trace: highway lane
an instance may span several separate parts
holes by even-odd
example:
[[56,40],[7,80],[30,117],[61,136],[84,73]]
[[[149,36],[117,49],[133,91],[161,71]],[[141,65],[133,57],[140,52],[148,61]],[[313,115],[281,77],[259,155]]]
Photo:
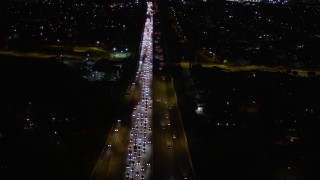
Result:
[[154,153],[153,157],[154,161],[154,169],[156,169],[154,172],[154,180],[172,179],[176,179],[174,173],[174,163],[173,158],[172,149],[168,149],[168,146],[172,146],[171,142],[172,143],[170,135],[170,128],[169,130],[167,124],[170,120],[165,117],[169,114],[167,106],[165,103],[167,101],[166,90],[166,84],[158,77],[154,77],[153,84],[154,105],[154,109],[153,113],[154,113],[153,119],[154,127]]
[[128,142],[128,128],[121,126],[117,134],[113,147],[111,147],[111,149],[114,148],[112,152],[112,154],[108,168],[107,173],[107,175],[105,179],[122,179],[124,178],[123,174],[122,174],[118,172],[123,172],[125,169],[124,163],[126,159],[123,157],[126,157],[127,149],[126,150],[126,145]]
[[[141,95],[141,86],[130,86],[127,91],[126,95],[124,97],[121,108],[116,121],[110,130],[104,147],[94,169],[91,175],[91,180],[116,179],[123,179],[124,177],[123,173],[118,172],[125,172],[125,164],[127,152],[127,147],[129,139],[128,140],[129,133],[129,129],[131,125],[131,113],[133,105],[137,103],[138,100]],[[117,121],[119,118],[120,122]]]
[[158,180],[167,179],[184,179],[185,177],[188,179],[196,179],[189,151],[187,139],[184,129],[176,96],[175,92],[172,78],[168,77],[163,80],[161,75],[160,77],[154,76],[153,84],[154,104],[154,114],[153,119],[154,127],[153,132],[154,130],[154,167],[157,171],[154,171],[154,179]]
[[[161,69],[162,64],[169,64],[165,59],[155,57],[155,61],[159,61],[159,67],[154,67],[154,69],[159,69],[159,71],[153,75],[153,86],[154,112],[153,120],[154,126],[154,168],[156,169],[154,172],[154,179],[165,180],[196,179],[189,151],[187,139],[184,129],[176,96],[173,81],[167,69],[166,65]],[[161,52],[157,51],[159,56],[163,55],[163,51],[165,43],[165,37],[161,35],[161,32],[157,31],[156,38],[159,42],[163,41],[163,44],[157,42],[156,49],[161,50]]]
[[188,179],[196,179],[195,173],[192,165],[192,161],[190,156],[187,138],[184,128],[180,113],[179,107],[177,101],[177,99],[174,88],[173,79],[169,77],[169,78],[166,79],[167,90],[168,102],[170,109],[170,115],[172,126],[172,131],[171,131],[173,142],[173,146],[175,161],[176,167],[177,165],[178,172],[175,173],[181,177],[188,177]]

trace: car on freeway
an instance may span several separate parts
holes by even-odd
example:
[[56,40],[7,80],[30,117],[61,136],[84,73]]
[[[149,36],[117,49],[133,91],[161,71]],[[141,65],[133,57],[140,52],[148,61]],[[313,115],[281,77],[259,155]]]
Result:
[[172,136],[173,139],[176,139],[176,135],[174,133]]

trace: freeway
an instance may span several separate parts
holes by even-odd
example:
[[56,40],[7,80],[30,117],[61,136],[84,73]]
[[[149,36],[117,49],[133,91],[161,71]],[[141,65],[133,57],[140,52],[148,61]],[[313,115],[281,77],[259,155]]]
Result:
[[153,22],[152,2],[147,2],[147,17],[143,33],[140,50],[140,56],[136,73],[130,86],[129,86],[122,102],[122,107],[119,112],[117,120],[111,129],[110,133],[108,134],[105,146],[91,174],[91,180],[116,179],[152,179],[152,173],[153,169],[152,164],[152,110],[152,94],[151,90],[152,72],[152,68],[153,46],[152,42]]
[[140,48],[140,57],[137,70],[131,84],[128,88],[123,100],[122,105],[117,119],[107,137],[106,143],[96,164],[91,176],[91,180],[126,179],[134,180],[153,179],[165,180],[184,179],[196,179],[188,149],[188,144],[181,117],[173,84],[173,80],[170,76],[165,74],[159,75],[153,75],[153,17],[152,2],[147,2],[147,16]]
[[169,77],[167,81],[166,79],[167,88],[168,104],[170,104],[169,108],[170,110],[170,117],[172,120],[171,125],[172,123],[172,130],[171,135],[172,133],[174,156],[176,160],[176,167],[177,165],[179,170],[177,173],[185,177],[189,177],[189,179],[196,179],[189,152],[188,144],[181,117],[176,95],[174,90],[173,79]]
[[122,104],[122,108],[118,114],[118,118],[112,127],[106,139],[107,139],[105,145],[95,166],[91,175],[91,180],[117,179],[123,179],[123,173],[118,172],[124,172],[125,170],[124,162],[126,161],[127,153],[127,146],[129,142],[129,130],[131,125],[130,121],[125,121],[131,119],[131,113],[125,113],[130,111],[135,103],[136,105],[141,94],[141,86],[131,85],[128,89],[126,94],[123,99]]
[[177,98],[174,89],[173,80],[170,76],[166,78],[154,76],[153,79],[153,92],[155,101],[154,106],[153,115],[154,130],[153,128],[154,136],[154,153],[153,157],[154,161],[154,168],[158,171],[154,171],[154,179],[160,179],[158,180],[167,179],[196,179],[189,152],[187,138],[184,129],[180,113],[179,107],[177,103]]
[[[153,146],[154,174],[154,179],[159,180],[192,179],[196,179],[189,151],[186,133],[185,133],[181,117],[176,95],[174,88],[174,83],[167,68],[168,63],[165,59],[164,53],[166,53],[165,40],[160,31],[156,31],[154,36],[155,42],[155,49],[158,55],[154,57],[156,62],[154,69],[160,70],[154,73],[152,84],[152,89],[154,102],[153,117],[153,132],[154,142]],[[156,23],[156,28],[160,30],[161,23]]]
[[[174,164],[172,146],[172,142],[170,130],[170,122],[168,109],[165,103],[167,101],[166,90],[166,86],[165,82],[161,81],[161,78],[155,76],[153,82],[153,93],[155,101],[154,106],[154,114],[153,118],[154,128],[154,168],[158,170],[154,172],[155,179],[175,179],[174,168],[175,170]],[[171,149],[168,148],[171,147]]]

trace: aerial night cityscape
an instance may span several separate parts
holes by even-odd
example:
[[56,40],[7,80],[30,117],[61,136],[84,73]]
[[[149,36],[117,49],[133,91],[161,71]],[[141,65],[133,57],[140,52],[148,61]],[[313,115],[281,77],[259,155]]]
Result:
[[0,8],[0,78],[1,82],[0,105],[0,180],[197,180],[317,180],[318,158],[317,122],[320,118],[320,0],[118,0],[2,0]]

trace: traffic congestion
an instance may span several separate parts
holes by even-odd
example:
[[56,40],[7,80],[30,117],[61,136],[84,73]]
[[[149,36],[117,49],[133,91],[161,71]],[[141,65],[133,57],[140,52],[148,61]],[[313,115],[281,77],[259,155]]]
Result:
[[127,157],[126,161],[126,165],[125,178],[128,179],[141,179],[141,180],[150,178],[152,171],[152,121],[151,123],[152,115],[152,94],[151,90],[152,72],[153,44],[152,36],[153,32],[153,17],[152,2],[147,2],[147,18],[145,23],[141,45],[140,54],[139,66],[138,66],[135,78],[131,85],[136,86],[141,86],[141,96],[137,104],[133,109],[132,113],[131,124],[132,126],[129,135],[129,141]]

